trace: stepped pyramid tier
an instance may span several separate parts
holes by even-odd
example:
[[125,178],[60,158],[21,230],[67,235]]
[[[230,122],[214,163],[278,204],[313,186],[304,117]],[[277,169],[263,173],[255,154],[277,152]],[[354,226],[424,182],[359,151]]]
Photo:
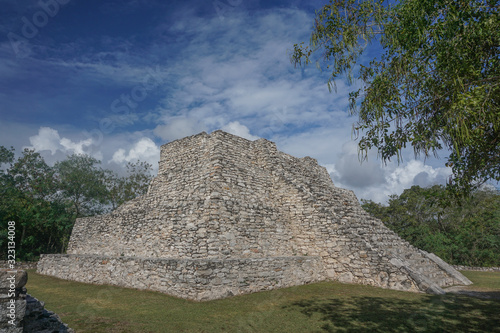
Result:
[[469,280],[438,257],[412,246],[363,210],[353,192],[334,186],[327,170],[310,157],[297,158],[277,150],[275,143],[262,139],[251,141],[218,130],[210,134],[202,133],[162,145],[158,174],[151,182],[146,195],[127,202],[110,214],[77,219],[71,237],[66,255],[42,255],[37,272],[77,281],[154,290],[180,297],[197,300],[208,300],[246,293],[328,280],[371,285],[386,288],[418,292],[443,293],[442,287],[459,284],[471,284]]

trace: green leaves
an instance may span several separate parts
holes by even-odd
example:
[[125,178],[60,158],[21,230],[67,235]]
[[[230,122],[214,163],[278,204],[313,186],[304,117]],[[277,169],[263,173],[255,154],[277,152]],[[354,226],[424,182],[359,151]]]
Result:
[[410,142],[416,156],[435,154],[445,146],[451,153],[447,163],[453,166],[453,177],[449,188],[460,194],[468,193],[488,179],[500,180],[500,47],[500,21],[497,1],[404,0],[391,7],[387,2],[379,1],[332,0],[317,13],[309,47],[296,44],[290,60],[296,65],[308,65],[316,52],[321,52],[321,66],[329,65],[332,70],[328,85],[331,90],[335,78],[346,73],[351,82],[356,63],[369,42],[380,35],[380,43],[385,51],[380,61],[371,61],[369,65],[360,65],[356,78],[363,83],[363,88],[350,93],[350,111],[359,117],[353,128],[354,133],[362,135],[358,144],[362,154],[376,147],[383,161],[396,157],[401,161],[401,150]]
[[14,148],[12,147],[9,149],[3,146],[0,146],[0,165],[7,163],[11,164],[13,162],[14,158]]
[[142,162],[138,160],[136,163],[128,162],[126,166],[127,170],[127,176],[120,177],[116,174],[112,172],[109,172],[106,179],[110,202],[111,202],[113,209],[119,206],[125,202],[137,197],[144,195],[147,191],[147,189],[152,178],[152,165],[146,162]]
[[406,190],[399,196],[392,196],[387,207],[370,201],[362,201],[362,207],[372,215],[382,220],[384,224],[415,246],[436,254],[448,262],[461,265],[476,266],[500,266],[500,193],[496,191],[483,190],[474,192],[473,196],[460,202],[460,206],[443,186],[436,185],[428,188],[423,188],[416,186]]
[[63,161],[56,163],[54,167],[58,174],[59,185],[64,197],[71,202],[76,217],[88,216],[103,213],[105,209],[102,205],[107,203],[108,197],[107,189],[105,183],[105,171],[98,166],[101,162],[90,156],[73,154]]
[[109,170],[102,169],[98,160],[86,155],[73,155],[51,167],[46,164],[42,156],[35,151],[26,149],[18,159],[14,159],[14,150],[0,146],[0,163],[6,164],[6,170],[0,171],[0,248],[8,240],[6,231],[8,221],[16,221],[16,237],[17,257],[22,260],[35,260],[42,253],[55,253],[65,251],[76,218],[105,212],[128,200],[145,193],[151,179],[151,165],[144,162],[131,163],[127,164],[128,176],[119,177]]
[[[58,185],[53,168],[48,166],[40,155],[32,150],[25,149],[21,157],[14,161],[13,149],[9,160],[10,167],[0,176],[0,223],[2,230],[7,230],[7,222],[16,221],[16,237],[17,257],[22,260],[33,260],[41,253],[52,253],[62,251],[64,247],[62,242],[69,237],[69,233],[74,220],[67,210],[68,208],[58,195]],[[0,246],[7,241],[6,234],[0,234]],[[0,147],[0,151],[5,151],[5,147]]]

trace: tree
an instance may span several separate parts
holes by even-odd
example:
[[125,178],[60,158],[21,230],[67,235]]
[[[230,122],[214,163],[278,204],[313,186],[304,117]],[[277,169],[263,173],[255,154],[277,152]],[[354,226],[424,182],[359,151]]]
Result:
[[451,263],[473,266],[500,266],[500,192],[491,190],[481,190],[475,191],[473,196],[467,198],[459,205],[452,200],[448,200],[448,193],[443,186],[437,185],[426,188],[415,186],[406,190],[399,196],[395,195],[391,196],[387,207],[370,201],[361,200],[363,208],[372,215],[382,220],[386,226],[397,233],[413,245],[436,254]]
[[100,161],[88,155],[77,154],[73,154],[63,161],[57,162],[54,167],[57,172],[59,182],[59,186],[62,191],[62,195],[71,203],[75,216],[78,217],[94,215],[105,211],[104,205],[108,203],[109,199],[108,191],[106,187],[106,171],[99,167]]
[[33,150],[25,149],[22,155],[15,162],[13,150],[8,151],[5,147],[0,147],[2,157],[2,161],[9,164],[9,168],[0,174],[0,222],[2,226],[0,232],[0,246],[7,241],[7,225],[9,221],[16,221],[16,256],[22,260],[33,260],[41,253],[51,253],[64,251],[74,221],[65,204],[58,195],[58,184],[53,169],[46,164],[42,156]]
[[[68,243],[72,228],[77,217],[93,215],[107,211],[146,192],[151,176],[152,166],[145,162],[128,163],[127,167],[128,175],[119,177],[109,170],[102,169],[98,160],[86,155],[73,155],[51,167],[47,164],[39,153],[25,148],[20,158],[15,159],[14,148],[8,149],[0,145],[0,217],[0,248],[8,241],[8,222],[14,220],[16,229],[16,257],[21,260],[36,260],[41,253],[51,253],[64,252]],[[0,258],[4,258],[5,254],[0,253]]]
[[108,171],[107,176],[107,185],[113,210],[125,202],[145,194],[152,178],[151,174],[152,170],[152,165],[146,162],[142,162],[138,160],[136,163],[128,162],[126,166],[127,171],[127,175],[123,177],[120,177],[115,173]]
[[[12,147],[9,149],[3,146],[0,146],[0,165],[5,164],[12,164],[12,163],[14,159],[14,148]],[[0,170],[0,173],[4,173],[3,170]]]
[[152,178],[151,174],[152,172],[152,164],[138,160],[134,163],[128,162],[126,166],[127,171],[126,184],[126,191],[128,199],[129,200],[142,195],[146,194],[147,190]]
[[498,0],[476,0],[472,1],[456,0],[402,0],[394,6],[391,1],[375,0],[332,0],[317,12],[309,46],[296,43],[290,60],[296,65],[307,65],[319,51],[322,56],[317,62],[319,67],[327,67],[332,72],[328,84],[330,90],[335,87],[335,79],[346,73],[351,83],[357,62],[368,43],[377,40],[385,51],[379,60],[375,59],[367,65],[359,65],[358,78],[363,87],[350,93],[350,111],[359,117],[353,128],[356,134],[362,133],[359,143],[361,157],[366,158],[369,149],[376,148],[382,160],[387,161],[395,156],[401,161],[401,151],[410,143],[416,155],[422,154],[426,157],[445,147],[451,152],[445,165],[451,166],[453,173],[449,188],[465,195],[489,179],[500,181],[500,21]]

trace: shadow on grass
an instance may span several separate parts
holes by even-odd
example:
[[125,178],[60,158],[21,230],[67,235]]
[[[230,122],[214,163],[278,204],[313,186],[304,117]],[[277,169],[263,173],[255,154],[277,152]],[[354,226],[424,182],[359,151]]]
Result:
[[306,300],[295,302],[285,308],[297,310],[309,317],[314,316],[323,321],[322,332],[500,332],[500,300],[487,300],[459,295],[445,295],[443,296],[430,296],[415,300],[408,300],[391,298],[371,297],[356,297],[328,299]]
[[466,289],[462,290],[452,291],[452,293],[456,294],[463,295],[480,298],[483,299],[491,299],[500,300],[500,292],[492,291],[485,291],[469,290]]

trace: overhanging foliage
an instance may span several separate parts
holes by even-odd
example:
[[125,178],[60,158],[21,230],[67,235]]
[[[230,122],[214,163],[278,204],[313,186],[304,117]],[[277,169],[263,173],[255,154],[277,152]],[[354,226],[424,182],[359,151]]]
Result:
[[498,14],[499,4],[497,0],[466,1],[448,0],[403,0],[398,2],[375,0],[332,0],[317,12],[309,46],[296,43],[290,60],[296,65],[308,65],[314,54],[321,53],[322,57],[317,65],[331,70],[328,88],[334,88],[335,79],[344,74],[353,80],[353,72],[367,44],[377,39],[385,51],[379,60],[374,59],[368,64],[361,64],[356,75],[363,87],[350,93],[350,111],[359,117],[353,127],[355,133],[360,134],[359,147],[364,158],[369,150],[375,147],[383,161],[387,161],[394,157],[401,161],[401,152],[409,143],[417,155],[429,156],[446,147],[450,153],[446,165],[452,167],[453,176],[450,182],[451,188],[462,194],[467,193],[488,180],[500,181],[500,18]]

